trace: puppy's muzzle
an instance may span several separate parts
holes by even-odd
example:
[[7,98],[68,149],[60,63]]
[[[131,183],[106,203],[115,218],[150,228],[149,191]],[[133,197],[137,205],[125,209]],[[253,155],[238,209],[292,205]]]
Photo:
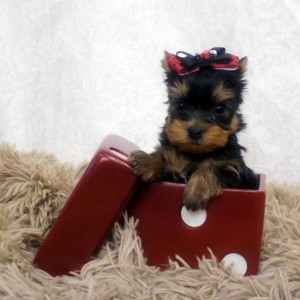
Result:
[[199,140],[202,136],[203,132],[202,129],[196,126],[191,126],[193,127],[189,127],[187,130],[188,135],[190,139],[195,140]]

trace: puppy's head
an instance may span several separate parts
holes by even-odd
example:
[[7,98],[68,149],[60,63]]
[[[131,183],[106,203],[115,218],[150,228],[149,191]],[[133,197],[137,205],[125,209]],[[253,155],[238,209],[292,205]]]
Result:
[[170,143],[178,148],[180,151],[190,153],[207,153],[223,147],[227,144],[229,136],[244,128],[245,125],[239,112],[239,107],[242,102],[242,93],[245,87],[245,83],[243,76],[247,67],[247,58],[240,60],[238,66],[235,70],[215,69],[209,66],[204,66],[200,70],[186,74],[183,76],[171,69],[167,60],[168,52],[162,63],[162,65],[166,73],[166,81],[168,92],[168,114],[164,129]]

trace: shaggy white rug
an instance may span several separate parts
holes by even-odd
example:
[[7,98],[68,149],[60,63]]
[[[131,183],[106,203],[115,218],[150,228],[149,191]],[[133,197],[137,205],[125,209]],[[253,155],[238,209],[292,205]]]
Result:
[[33,266],[32,260],[45,234],[55,219],[82,173],[86,164],[77,167],[57,161],[55,156],[36,152],[22,153],[7,145],[0,145],[0,299],[179,299],[273,299],[300,299],[300,187],[273,183],[268,186],[263,242],[259,274],[257,276],[243,277],[232,275],[229,270],[218,264],[215,259],[199,261],[199,269],[191,269],[187,266],[181,267],[175,262],[170,262],[169,268],[164,271],[146,265],[142,252],[140,240],[136,234],[134,221],[128,219],[123,229],[116,223],[111,239],[102,249],[98,256],[85,265],[81,271],[70,276],[53,277]]

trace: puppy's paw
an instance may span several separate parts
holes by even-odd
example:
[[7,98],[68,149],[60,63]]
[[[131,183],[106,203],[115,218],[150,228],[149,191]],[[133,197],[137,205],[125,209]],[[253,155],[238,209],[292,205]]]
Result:
[[188,184],[185,189],[184,191],[183,198],[183,203],[185,207],[189,210],[195,211],[199,209],[205,209],[211,198],[219,196],[222,192],[222,189],[218,186],[217,185],[213,187],[214,186],[199,187],[201,186],[192,187]]
[[210,199],[210,198],[206,196],[208,195],[202,194],[200,190],[196,192],[190,192],[188,188],[185,188],[183,196],[183,205],[187,208],[185,209],[195,211],[201,209],[205,209]]
[[137,150],[138,151],[133,151],[128,157],[128,161],[129,163],[133,168],[136,175],[141,176],[142,180],[146,182],[151,182],[157,180],[160,176],[159,171],[159,167],[156,161],[152,156],[148,154],[143,151]]

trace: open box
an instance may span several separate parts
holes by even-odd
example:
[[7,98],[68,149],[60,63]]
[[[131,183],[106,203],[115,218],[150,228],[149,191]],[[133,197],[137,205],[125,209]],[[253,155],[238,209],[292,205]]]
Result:
[[199,215],[190,213],[183,208],[182,201],[183,184],[164,182],[158,182],[146,184],[140,182],[130,166],[126,162],[126,156],[132,151],[138,149],[136,145],[116,135],[109,135],[104,140],[68,200],[37,253],[33,264],[53,275],[62,275],[80,269],[106,240],[115,222],[119,220],[124,210],[128,210],[129,215],[139,219],[139,224],[137,229],[142,241],[142,245],[149,264],[163,267],[167,265],[169,258],[174,259],[177,254],[193,267],[198,267],[197,257],[210,256],[209,248],[220,261],[237,263],[239,273],[247,275],[256,274],[259,262],[265,205],[265,176],[260,174],[260,186],[258,190],[225,189],[222,195],[211,200],[206,210]]

